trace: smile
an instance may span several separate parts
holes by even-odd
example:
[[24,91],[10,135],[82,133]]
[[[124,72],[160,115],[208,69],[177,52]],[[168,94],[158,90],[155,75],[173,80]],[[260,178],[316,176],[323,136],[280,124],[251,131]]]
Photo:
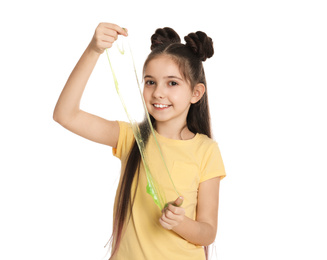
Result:
[[165,108],[169,107],[169,105],[159,104],[153,104],[154,107],[159,108]]

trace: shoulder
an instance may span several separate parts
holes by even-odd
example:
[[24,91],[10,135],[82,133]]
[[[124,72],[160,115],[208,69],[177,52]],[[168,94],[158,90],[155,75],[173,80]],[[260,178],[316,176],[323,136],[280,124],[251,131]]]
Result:
[[119,133],[119,139],[123,139],[120,141],[124,141],[122,140],[126,139],[126,141],[133,141],[130,139],[134,139],[133,130],[131,124],[123,121],[117,121],[119,125],[120,130]]
[[202,134],[198,134],[197,137],[197,139],[195,143],[196,148],[200,151],[206,154],[207,153],[211,153],[209,152],[215,149],[218,149],[219,151],[218,144],[215,140],[214,140],[206,135]]
[[200,164],[201,178],[201,182],[211,178],[220,176],[222,178],[226,176],[224,165],[219,147],[217,142],[214,140],[205,135],[200,134],[198,151],[197,153],[200,158],[201,162]]
[[120,128],[119,132],[119,136],[116,148],[113,148],[113,155],[121,159],[122,157],[126,156],[129,152],[133,144],[135,139],[134,138],[133,131],[131,126],[129,123],[122,121],[118,121],[119,127]]

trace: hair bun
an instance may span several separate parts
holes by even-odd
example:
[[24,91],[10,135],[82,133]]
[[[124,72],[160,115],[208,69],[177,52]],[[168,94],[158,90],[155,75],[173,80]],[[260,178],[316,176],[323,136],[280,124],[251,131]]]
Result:
[[212,39],[205,34],[205,33],[201,31],[197,31],[196,33],[191,33],[184,37],[184,38],[186,42],[186,46],[190,47],[194,53],[200,60],[204,61],[208,58],[212,57],[214,53],[213,44]]
[[151,50],[152,50],[159,46],[174,43],[180,43],[181,41],[179,36],[172,28],[166,27],[165,28],[161,28],[157,29],[153,35],[152,34],[151,40],[152,44],[151,45]]

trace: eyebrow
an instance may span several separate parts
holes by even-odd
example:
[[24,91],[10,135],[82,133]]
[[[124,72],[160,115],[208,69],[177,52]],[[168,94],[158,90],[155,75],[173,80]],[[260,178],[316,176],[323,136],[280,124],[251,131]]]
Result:
[[[163,78],[175,79],[178,79],[182,81],[183,81],[183,79],[179,77],[171,75],[172,76],[167,76]],[[149,75],[145,75],[144,78],[155,78],[153,76]]]

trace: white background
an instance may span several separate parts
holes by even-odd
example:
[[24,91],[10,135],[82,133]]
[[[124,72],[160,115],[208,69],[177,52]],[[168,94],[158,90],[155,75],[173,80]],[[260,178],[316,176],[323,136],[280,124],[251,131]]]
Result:
[[[221,182],[219,225],[215,248],[219,260],[250,259],[327,259],[326,163],[327,151],[326,124],[327,50],[326,26],[327,22],[325,1],[296,1],[286,0],[264,1],[204,1],[96,1],[2,1],[0,5],[0,74],[0,147],[1,153],[0,173],[0,259],[51,259],[72,260],[101,259],[105,252],[103,246],[110,236],[112,207],[121,162],[112,156],[110,148],[89,141],[67,131],[52,120],[52,113],[58,97],[71,71],[89,42],[98,23],[103,21],[116,23],[128,29],[139,71],[149,50],[151,35],[157,27],[171,26],[182,36],[201,29],[214,39],[215,55],[205,63],[212,116],[214,137],[218,141],[228,176]],[[110,119],[124,119],[123,111],[115,92],[107,59],[102,55],[91,77],[82,100],[82,109]]]

